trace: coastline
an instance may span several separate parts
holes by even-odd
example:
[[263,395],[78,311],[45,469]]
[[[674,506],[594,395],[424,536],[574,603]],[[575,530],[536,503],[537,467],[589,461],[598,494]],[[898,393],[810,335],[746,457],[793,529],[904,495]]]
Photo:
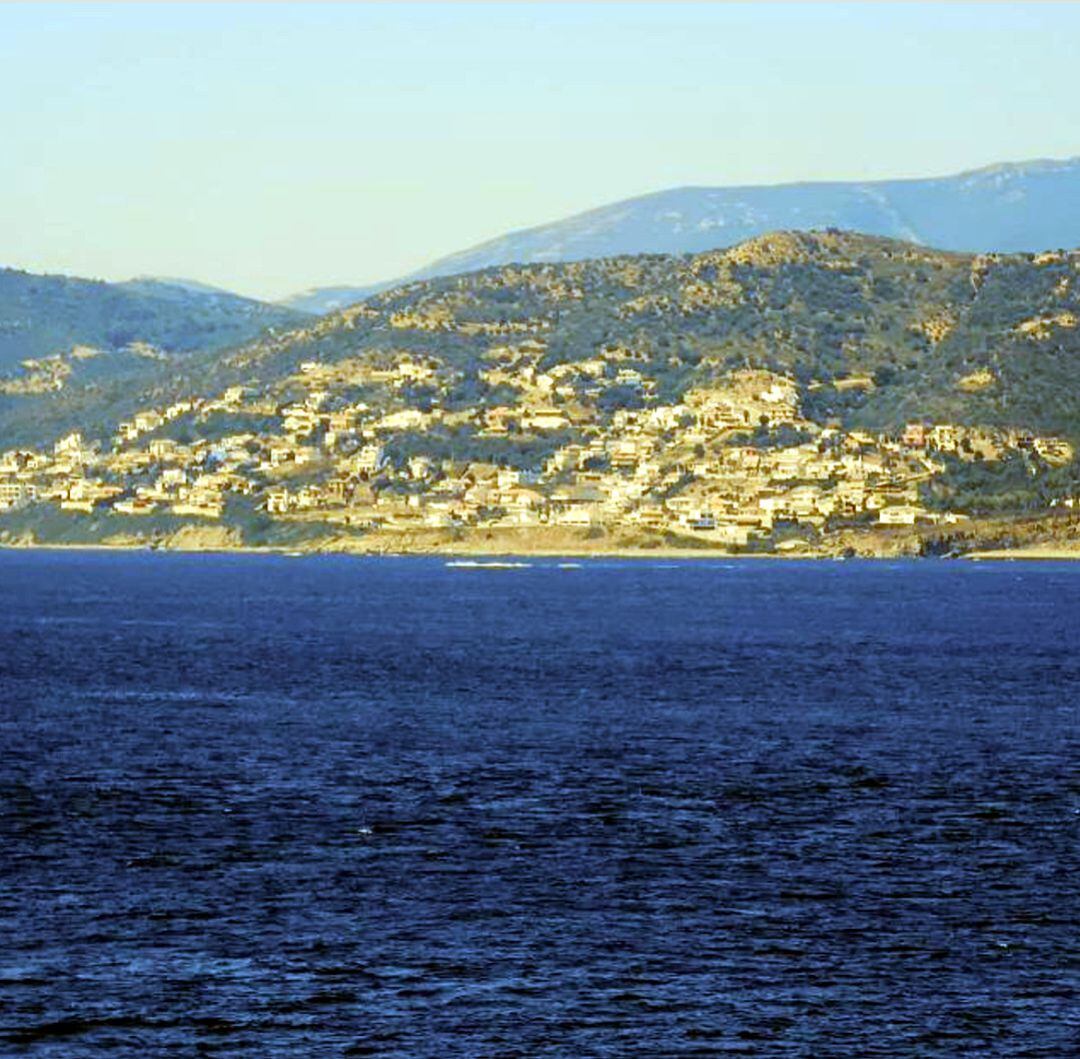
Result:
[[26,527],[19,533],[0,533],[0,550],[199,553],[298,556],[331,555],[380,556],[420,556],[478,560],[511,557],[522,559],[734,560],[761,559],[800,561],[858,559],[894,560],[924,558],[987,560],[1080,561],[1080,524],[1043,520],[990,520],[969,526],[963,534],[943,534],[897,527],[884,530],[847,528],[815,540],[791,535],[769,550],[734,548],[716,540],[645,532],[601,531],[559,527],[499,527],[449,531],[438,529],[383,530],[352,534],[327,527],[277,526],[252,538],[239,525],[187,525],[175,530],[147,532],[149,527],[67,524],[55,535]]
[[972,561],[989,561],[1012,560],[1035,561],[1080,561],[1080,547],[1071,548],[1058,545],[1029,545],[1008,549],[990,549],[975,551],[965,554],[962,558]]
[[[441,558],[449,561],[458,560],[494,561],[508,559],[522,560],[591,559],[706,561],[863,561],[932,560],[945,557],[903,553],[872,553],[844,555],[829,551],[740,552],[711,548],[659,547],[535,548],[369,547],[320,545],[295,547],[284,545],[152,545],[136,543],[66,542],[0,542],[0,552],[83,552],[124,553],[135,552],[172,555],[242,555],[308,558],[323,556],[350,556],[358,558]],[[1049,545],[1032,545],[1013,548],[976,550],[946,557],[969,562],[1000,561],[1051,562],[1080,561],[1080,549]]]
[[142,544],[70,543],[14,543],[2,542],[0,552],[39,551],[104,552],[141,552],[157,554],[232,554],[273,555],[302,558],[333,555],[369,558],[423,557],[430,558],[492,560],[507,558],[526,559],[594,559],[617,558],[623,559],[804,560],[810,559],[829,560],[837,557],[825,552],[773,553],[753,553],[691,548],[643,548],[617,547],[602,549],[495,549],[489,550],[433,548],[411,548],[303,547],[249,545],[163,546],[154,547]]

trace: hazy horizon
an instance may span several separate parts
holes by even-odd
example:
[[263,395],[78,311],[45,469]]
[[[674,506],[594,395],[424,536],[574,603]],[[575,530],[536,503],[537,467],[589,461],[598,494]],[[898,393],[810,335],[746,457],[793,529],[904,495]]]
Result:
[[1077,5],[615,4],[201,5],[12,4],[0,7],[0,84],[13,104],[0,120],[7,155],[0,173],[3,266],[116,280],[145,274],[190,278],[258,297],[277,298],[309,287],[386,280],[490,238],[663,188],[942,176],[991,164],[1080,155],[1080,100],[1071,89],[1070,55],[1080,23]]

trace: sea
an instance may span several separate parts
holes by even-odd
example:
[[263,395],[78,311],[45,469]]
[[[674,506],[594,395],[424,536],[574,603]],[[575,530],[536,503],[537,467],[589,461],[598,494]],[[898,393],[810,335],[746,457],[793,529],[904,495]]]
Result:
[[1080,562],[519,560],[520,566],[455,566],[433,558],[0,551],[0,1055],[64,1059],[387,1057],[1072,1057],[1080,1055]]

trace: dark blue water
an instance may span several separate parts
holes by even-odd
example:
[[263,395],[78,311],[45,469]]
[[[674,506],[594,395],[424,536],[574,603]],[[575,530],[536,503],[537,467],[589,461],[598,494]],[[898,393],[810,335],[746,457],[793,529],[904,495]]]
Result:
[[0,570],[0,1055],[53,1057],[562,1056],[1074,1056],[1080,1053],[1080,564],[601,562],[497,572],[447,568],[438,560],[1,553]]

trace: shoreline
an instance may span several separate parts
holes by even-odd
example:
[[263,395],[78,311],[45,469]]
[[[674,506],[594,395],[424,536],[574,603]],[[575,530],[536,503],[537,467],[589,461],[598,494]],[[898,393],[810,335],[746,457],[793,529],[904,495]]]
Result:
[[972,561],[985,561],[1018,560],[1034,562],[1043,561],[1080,561],[1080,549],[1049,545],[1029,545],[1008,549],[986,549],[967,553],[960,558]]
[[134,551],[295,556],[328,555],[442,557],[449,560],[544,559],[708,560],[724,562],[741,559],[811,561],[934,559],[1057,561],[1080,561],[1080,517],[1045,516],[981,518],[944,532],[937,528],[843,524],[815,535],[800,528],[770,538],[737,545],[710,535],[620,526],[571,527],[554,525],[441,527],[401,526],[358,529],[314,520],[278,520],[248,525],[242,522],[188,522],[181,524],[149,524],[128,519],[0,519],[0,549],[14,550],[130,552]]
[[607,558],[749,560],[831,560],[840,558],[827,553],[740,553],[706,549],[680,548],[541,549],[517,550],[496,549],[483,551],[434,548],[395,549],[387,548],[304,548],[252,545],[191,547],[151,546],[134,544],[68,543],[5,543],[0,543],[0,552],[40,551],[135,552],[172,555],[219,554],[276,555],[295,558],[338,556],[361,558],[440,558],[455,560],[543,559],[603,559]]
[[303,558],[338,556],[361,558],[426,558],[483,563],[509,559],[524,560],[588,559],[754,561],[870,561],[875,562],[957,560],[970,562],[1001,561],[1049,562],[1080,561],[1080,548],[1045,545],[1020,546],[1010,549],[982,549],[946,557],[909,554],[867,554],[845,555],[824,551],[760,552],[736,552],[707,548],[658,547],[650,548],[619,546],[604,548],[514,548],[482,550],[472,548],[422,547],[418,548],[294,547],[279,545],[258,545],[154,546],[132,543],[0,542],[0,552],[91,552],[114,553],[134,552],[173,555],[246,555]]
[[72,520],[62,525],[17,525],[0,534],[0,550],[148,552],[272,555],[293,557],[323,555],[440,557],[449,560],[547,559],[704,560],[843,561],[849,559],[889,561],[939,558],[978,561],[1080,561],[1080,520],[988,520],[966,527],[966,532],[944,535],[903,527],[845,527],[815,539],[787,534],[778,541],[752,543],[749,548],[709,537],[611,528],[601,530],[561,527],[380,528],[359,533],[323,524],[282,523],[249,530],[241,525],[188,523],[177,528]]

